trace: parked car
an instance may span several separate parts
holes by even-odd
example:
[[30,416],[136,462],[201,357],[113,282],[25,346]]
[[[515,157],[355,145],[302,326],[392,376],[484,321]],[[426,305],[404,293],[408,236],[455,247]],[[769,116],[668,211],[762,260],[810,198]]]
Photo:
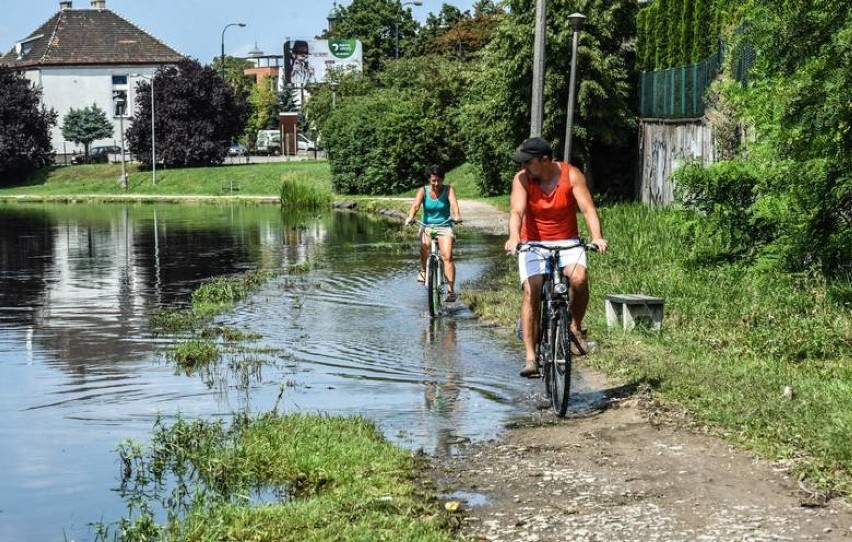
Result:
[[279,130],[260,130],[257,135],[256,142],[255,153],[262,155],[279,155],[282,151],[281,134]]
[[121,155],[121,148],[118,146],[97,146],[90,149],[88,156],[82,154],[74,156],[71,160],[71,164],[98,163],[105,163],[109,162],[110,155]]
[[247,149],[242,145],[238,143],[232,143],[228,150],[228,155],[233,157],[238,156],[245,156],[247,153]]
[[317,149],[316,143],[307,138],[304,134],[299,133],[297,136],[298,151],[313,151]]

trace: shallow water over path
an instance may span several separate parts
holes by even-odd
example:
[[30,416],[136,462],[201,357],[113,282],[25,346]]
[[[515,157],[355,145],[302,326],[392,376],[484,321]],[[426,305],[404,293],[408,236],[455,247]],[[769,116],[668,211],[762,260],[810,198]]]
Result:
[[[415,250],[387,237],[387,224],[356,215],[336,213],[318,217],[290,217],[273,207],[83,206],[0,206],[0,279],[0,480],[0,540],[92,540],[89,522],[118,520],[125,508],[112,489],[118,485],[119,467],[114,449],[122,439],[147,440],[155,417],[229,417],[235,411],[281,410],[363,415],[375,421],[393,442],[432,454],[450,454],[458,441],[494,438],[511,417],[532,412],[542,384],[517,378],[518,341],[478,322],[460,303],[450,307],[447,316],[433,323],[425,314],[425,294],[415,279]],[[214,322],[262,335],[225,355],[221,363],[200,374],[185,375],[175,370],[167,355],[173,339],[151,336],[146,327],[152,309],[187,301],[189,292],[210,277],[254,269],[278,270],[313,261],[311,272],[276,277],[248,300]],[[458,270],[461,286],[487,272],[490,262],[502,256],[499,239],[470,235],[459,241]]]

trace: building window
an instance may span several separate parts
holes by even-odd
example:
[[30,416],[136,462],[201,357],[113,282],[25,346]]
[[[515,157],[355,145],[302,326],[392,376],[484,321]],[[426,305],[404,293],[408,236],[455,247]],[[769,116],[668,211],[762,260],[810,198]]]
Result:
[[112,91],[114,111],[113,112],[114,117],[127,117],[129,109],[128,98],[128,75],[112,75]]

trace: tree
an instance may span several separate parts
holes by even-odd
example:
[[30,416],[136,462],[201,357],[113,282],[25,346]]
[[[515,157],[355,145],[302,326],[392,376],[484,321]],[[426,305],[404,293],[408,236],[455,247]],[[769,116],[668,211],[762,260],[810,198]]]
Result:
[[361,40],[364,49],[363,60],[365,71],[372,73],[378,72],[385,61],[396,58],[396,34],[397,28],[399,33],[399,45],[400,57],[405,56],[409,42],[417,33],[419,25],[413,17],[409,7],[404,7],[396,0],[353,0],[349,6],[338,6],[341,16],[335,24],[332,32],[323,34],[326,38],[337,37]]
[[112,137],[114,132],[114,127],[107,117],[106,112],[95,104],[81,109],[71,108],[64,118],[61,129],[64,139],[84,145],[84,154],[88,158],[91,143],[96,140]]
[[257,131],[265,129],[276,129],[278,125],[279,97],[272,88],[269,80],[264,79],[252,88],[248,98],[248,102],[251,108],[251,113],[246,124],[244,135],[245,141],[252,142],[257,135]]
[[[249,104],[210,67],[202,67],[197,61],[187,60],[177,65],[159,69],[154,76],[155,127],[157,156],[166,166],[173,167],[221,164],[224,160],[230,143],[243,133],[249,113]],[[127,137],[130,149],[146,167],[151,167],[151,83],[141,80],[136,89],[136,110]]]
[[0,179],[21,180],[30,173],[52,162],[53,153],[50,137],[50,130],[56,123],[56,113],[52,110],[47,110],[41,102],[41,90],[18,72],[10,68],[0,66]]
[[[630,105],[632,55],[622,44],[635,34],[636,3],[629,0],[587,0],[580,2],[553,5],[547,20],[547,62],[546,66],[543,134],[559,152],[564,146],[573,32],[567,15],[579,10],[589,16],[580,39],[577,69],[577,103],[574,124],[574,161],[583,166],[590,178],[594,163],[607,162],[614,163],[629,156],[629,144],[635,132],[635,121]],[[477,169],[483,194],[502,194],[509,189],[511,176],[517,167],[509,159],[515,146],[529,135],[533,59],[534,7],[532,0],[509,0],[507,13],[500,20],[491,40],[482,53],[482,60],[472,78],[461,112],[461,127],[467,146],[467,156]]]

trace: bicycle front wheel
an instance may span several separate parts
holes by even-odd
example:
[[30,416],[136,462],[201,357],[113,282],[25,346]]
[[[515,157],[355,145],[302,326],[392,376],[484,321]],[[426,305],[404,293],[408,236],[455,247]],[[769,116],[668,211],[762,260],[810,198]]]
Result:
[[552,405],[558,417],[564,417],[568,408],[571,377],[572,356],[570,345],[571,341],[569,327],[570,323],[567,308],[560,306],[557,318],[550,330],[552,359],[551,376],[549,384]]
[[440,315],[441,307],[441,292],[440,265],[436,258],[430,258],[427,263],[427,303],[430,317],[434,318]]

